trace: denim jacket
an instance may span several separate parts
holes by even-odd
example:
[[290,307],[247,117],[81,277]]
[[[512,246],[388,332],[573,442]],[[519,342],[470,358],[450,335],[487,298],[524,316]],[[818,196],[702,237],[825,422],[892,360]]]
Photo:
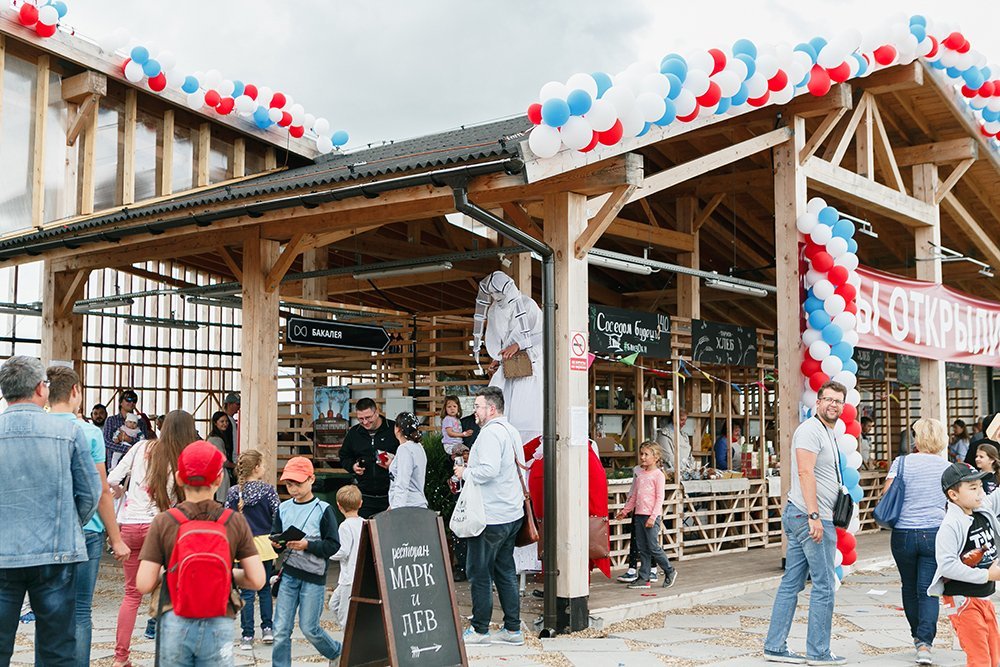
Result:
[[7,408],[0,416],[0,569],[28,567],[86,561],[87,555],[82,527],[95,513],[101,492],[99,479],[84,433],[75,423],[46,413],[33,403],[18,403]]

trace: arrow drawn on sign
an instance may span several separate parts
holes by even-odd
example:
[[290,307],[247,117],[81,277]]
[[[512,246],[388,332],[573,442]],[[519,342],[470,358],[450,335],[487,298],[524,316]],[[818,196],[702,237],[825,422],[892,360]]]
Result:
[[415,646],[411,646],[411,658],[417,658],[423,653],[428,651],[439,652],[442,647],[443,646],[439,644],[435,644],[427,647],[420,648]]

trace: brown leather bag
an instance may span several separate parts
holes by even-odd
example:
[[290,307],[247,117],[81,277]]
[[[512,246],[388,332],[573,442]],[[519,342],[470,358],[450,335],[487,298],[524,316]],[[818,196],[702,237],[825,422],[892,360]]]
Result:
[[526,351],[521,350],[516,353],[510,358],[502,362],[503,370],[505,378],[514,379],[526,377],[533,375],[531,359]]
[[[521,547],[530,545],[538,542],[540,537],[537,521],[534,514],[530,495],[527,489],[520,471],[518,470],[518,477],[521,484],[524,497],[524,519],[518,533],[515,538],[515,546]],[[522,467],[515,457],[515,464],[518,469]],[[527,466],[522,469],[527,470]]]
[[592,515],[588,517],[588,544],[589,548],[588,559],[595,560],[610,557],[609,539],[609,518],[606,516],[596,516]]

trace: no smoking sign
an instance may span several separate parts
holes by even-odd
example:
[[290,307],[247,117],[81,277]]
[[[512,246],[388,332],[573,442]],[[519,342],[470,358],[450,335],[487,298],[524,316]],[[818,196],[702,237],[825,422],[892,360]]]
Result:
[[575,371],[588,371],[588,344],[586,335],[583,332],[573,331],[570,337],[570,370]]

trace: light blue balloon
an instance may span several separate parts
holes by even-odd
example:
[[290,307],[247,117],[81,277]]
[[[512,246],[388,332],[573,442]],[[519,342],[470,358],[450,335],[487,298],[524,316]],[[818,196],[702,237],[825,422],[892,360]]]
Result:
[[811,312],[808,317],[809,325],[814,329],[822,331],[831,323],[831,318],[824,310],[820,309]]
[[823,310],[823,301],[818,298],[814,296],[811,296],[806,298],[803,304],[804,309],[807,314],[819,310]]
[[606,91],[612,87],[613,82],[610,76],[606,72],[598,71],[591,74],[597,84],[598,91],[596,96],[599,98],[603,96]]
[[152,78],[158,75],[161,71],[161,67],[158,61],[150,57],[142,66],[145,76]]
[[956,79],[962,77],[962,71],[955,67],[949,67],[945,70],[949,77]]
[[581,116],[585,114],[591,109],[592,103],[591,95],[582,89],[575,89],[568,94],[567,98],[567,102],[571,115],[577,116]]
[[686,78],[688,67],[685,60],[681,56],[674,54],[670,54],[661,61],[660,70],[662,74],[673,74],[683,83]]
[[199,82],[194,76],[188,75],[185,78],[181,88],[182,91],[188,94],[191,94],[197,91],[199,87]]
[[731,98],[721,98],[715,113],[719,115],[723,114],[727,112],[731,106]]
[[734,57],[740,60],[746,65],[747,71],[747,80],[756,72],[756,63],[754,59],[749,56],[745,54],[740,54]]
[[823,328],[821,333],[823,341],[832,347],[833,346],[839,343],[843,340],[843,332],[839,326],[831,322]]
[[856,238],[848,239],[848,252],[857,254],[858,249],[858,244]]
[[801,51],[809,55],[811,59],[813,64],[815,64],[818,57],[817,50],[809,43],[800,43],[792,50],[797,51]]
[[922,15],[913,15],[910,19],[909,23],[911,26],[916,25],[926,28],[927,22],[926,18]]
[[665,113],[654,123],[659,126],[664,126],[668,125],[674,121],[676,117],[676,107],[673,101],[669,98],[664,100],[665,104]]
[[854,346],[846,342],[842,341],[830,347],[831,349],[831,354],[838,357],[843,362],[852,359],[854,351]]
[[869,66],[868,63],[863,56],[857,53],[851,53],[852,57],[855,59],[858,64],[858,76],[862,76],[866,73]]
[[860,503],[864,496],[863,491],[860,486],[855,485],[854,487],[849,487],[849,493],[851,497],[855,503]]
[[60,19],[64,17],[68,11],[67,6],[62,0],[57,0],[51,4],[57,9],[58,15]]
[[819,212],[818,217],[819,222],[828,226],[833,227],[839,219],[839,212],[834,207],[828,206],[825,207]]
[[858,470],[845,465],[842,474],[843,484],[849,489],[858,486],[860,481],[860,475]]
[[847,371],[852,374],[857,374],[858,369],[858,365],[856,361],[852,359],[843,362],[843,370]]
[[542,119],[544,123],[552,127],[558,128],[562,126],[567,122],[571,115],[570,108],[566,101],[558,98],[553,98],[545,101],[542,105]]
[[253,113],[253,117],[256,123],[260,126],[264,122],[271,122],[268,114],[268,110],[269,109],[262,105],[257,107]]
[[132,51],[129,55],[133,62],[137,62],[141,65],[145,65],[147,60],[149,60],[149,50],[144,46],[133,46]]
[[642,130],[635,136],[640,137],[646,134],[649,130],[652,124],[648,122],[645,122]]
[[735,94],[730,98],[731,106],[736,107],[745,104],[749,96],[749,93],[745,82],[740,87],[736,94]]
[[758,53],[756,45],[750,39],[739,39],[733,44],[732,53],[736,55],[744,54],[755,60]]
[[818,55],[827,44],[827,40],[821,37],[815,37],[808,41],[813,48],[817,55]]
[[1000,119],[1000,112],[994,112],[988,108],[984,108],[981,113],[985,122],[995,122]]
[[968,87],[973,90],[978,90],[983,85],[984,81],[982,73],[977,67],[971,67],[962,72],[962,77]]
[[926,28],[923,26],[915,24],[911,24],[909,29],[911,33],[917,40],[918,44],[924,41],[926,37]]
[[238,80],[233,80],[234,88],[233,92],[231,95],[234,99],[244,94],[245,89],[245,85],[242,81]]
[[667,99],[674,100],[678,97],[682,90],[682,80],[672,73],[668,73],[664,75],[670,83],[670,89],[667,96]]
[[333,145],[338,147],[346,144],[349,140],[349,136],[347,132],[343,130],[337,130],[332,134],[331,139]]
[[833,227],[833,236],[848,239],[852,238],[855,233],[855,226],[849,219],[840,219]]
[[843,580],[844,576],[843,570],[842,566],[837,566],[835,569],[835,574],[838,580]]
[[945,69],[945,65],[939,60],[934,60],[936,61],[931,61],[929,64],[934,68],[939,70],[943,70]]

